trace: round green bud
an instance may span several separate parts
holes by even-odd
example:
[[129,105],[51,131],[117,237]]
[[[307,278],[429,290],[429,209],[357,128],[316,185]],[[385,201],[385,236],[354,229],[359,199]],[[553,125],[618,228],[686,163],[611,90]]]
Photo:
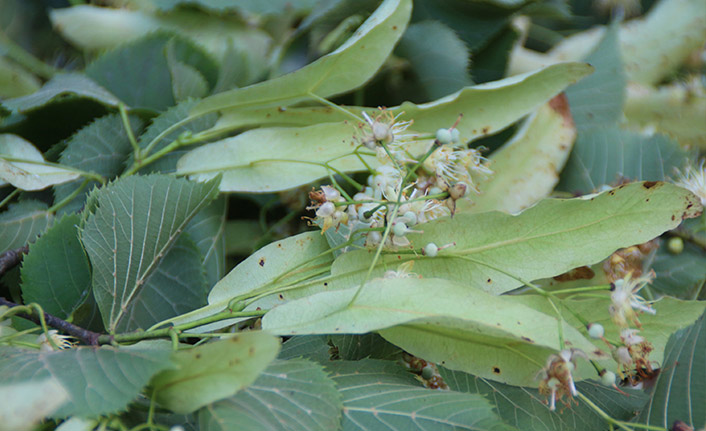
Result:
[[407,224],[410,226],[416,225],[417,223],[417,218],[416,214],[412,211],[408,211],[402,216],[407,220]]
[[594,323],[592,323],[588,325],[587,330],[588,328],[588,333],[591,338],[598,339],[602,338],[604,334],[604,327],[600,324]]
[[451,131],[447,129],[442,128],[437,130],[436,135],[436,140],[440,142],[438,143],[444,144],[448,144],[452,142],[452,138],[453,136]]
[[425,255],[429,257],[436,257],[438,253],[439,249],[437,245],[433,243],[429,243],[424,247],[423,251]]
[[451,130],[451,141],[454,143],[458,143],[460,140],[460,133],[458,129],[455,128]]
[[431,366],[427,366],[423,368],[422,369],[421,377],[426,380],[427,380],[431,379],[434,375],[434,371]]
[[392,227],[392,231],[395,236],[403,236],[407,233],[408,229],[408,228],[406,224],[402,222],[395,222]]
[[605,371],[601,377],[601,382],[604,386],[611,387],[615,385],[616,378],[616,374],[613,372],[609,371]]
[[673,237],[669,239],[667,246],[670,253],[675,254],[679,254],[683,252],[684,246],[684,242],[682,238],[678,237]]

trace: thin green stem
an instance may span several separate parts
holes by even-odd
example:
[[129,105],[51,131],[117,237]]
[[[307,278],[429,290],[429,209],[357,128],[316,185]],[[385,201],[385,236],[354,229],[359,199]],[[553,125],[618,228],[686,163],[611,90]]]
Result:
[[613,418],[605,412],[588,398],[581,393],[578,393],[578,397],[596,412],[603,419],[610,424],[616,426],[621,429],[627,431],[634,431],[634,428],[639,428],[654,431],[667,431],[666,428],[644,424],[634,423],[617,420]]
[[55,213],[62,208],[68,204],[81,193],[91,180],[85,179],[80,186],[69,195],[57,203],[47,210],[50,213]]
[[575,293],[583,292],[598,291],[610,291],[610,285],[597,285],[599,286],[594,286],[582,287],[562,289],[561,290],[551,291],[552,294],[555,295],[570,293],[570,294]]
[[226,310],[207,317],[190,322],[168,328],[158,329],[141,332],[137,332],[109,335],[101,335],[98,340],[100,344],[105,344],[115,342],[119,343],[134,342],[149,339],[170,337],[172,331],[180,332],[223,320],[242,317],[259,317],[265,314],[269,310],[237,311]]
[[179,332],[177,331],[172,327],[169,331],[169,336],[171,340],[172,344],[172,349],[176,352],[179,348]]
[[118,106],[123,126],[126,132],[128,138],[133,148],[135,160],[141,160],[142,154],[141,150],[134,135],[132,128],[131,128],[126,106],[122,101]]
[[4,46],[6,50],[5,55],[12,60],[33,73],[45,79],[50,79],[55,75],[61,71],[43,62],[28,52],[8,37],[5,33],[0,30],[0,45]]
[[311,92],[308,92],[309,97],[318,101],[323,104],[333,108],[349,116],[359,122],[366,122],[363,118],[358,116],[351,112],[333,103],[326,99],[315,94]]
[[7,203],[11,201],[14,197],[18,195],[20,191],[19,189],[15,189],[7,195],[0,203],[0,208],[4,207]]
[[42,308],[38,303],[32,303],[27,306],[37,312],[41,327],[49,343],[54,350],[62,350],[56,343],[49,333],[49,328],[46,322],[44,312]]

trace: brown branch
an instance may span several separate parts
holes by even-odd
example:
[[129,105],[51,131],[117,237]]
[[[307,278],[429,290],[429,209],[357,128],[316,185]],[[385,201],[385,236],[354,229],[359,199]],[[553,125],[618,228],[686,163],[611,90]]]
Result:
[[[47,325],[60,330],[76,338],[89,345],[99,345],[98,340],[101,334],[87,330],[45,312],[44,317]],[[40,323],[40,318],[36,315],[37,311],[33,310],[32,313],[18,313],[17,316],[30,320],[38,324]],[[0,306],[5,305],[11,308],[16,307],[20,305],[7,300],[0,296]]]
[[22,260],[24,254],[28,253],[30,247],[26,246],[15,249],[8,250],[0,254],[0,277],[2,277],[5,273],[19,264]]

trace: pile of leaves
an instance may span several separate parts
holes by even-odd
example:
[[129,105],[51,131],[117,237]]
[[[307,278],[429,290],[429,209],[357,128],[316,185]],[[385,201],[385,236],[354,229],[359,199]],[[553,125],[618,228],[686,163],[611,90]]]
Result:
[[491,429],[496,430],[703,429],[706,425],[705,354],[706,173],[699,152],[706,144],[706,11],[701,0],[634,1],[416,0],[351,1],[127,0],[38,4],[13,0],[0,6],[0,430],[414,430]]

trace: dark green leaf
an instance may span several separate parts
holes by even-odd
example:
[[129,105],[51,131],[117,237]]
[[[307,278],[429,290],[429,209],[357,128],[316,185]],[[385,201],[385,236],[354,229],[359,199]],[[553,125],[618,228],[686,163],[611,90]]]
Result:
[[595,127],[607,127],[615,125],[622,116],[622,111],[625,94],[626,79],[622,64],[618,33],[619,27],[617,23],[610,27],[597,47],[585,60],[595,68],[595,73],[569,88],[566,92],[577,129],[580,133],[585,130]]
[[36,201],[24,201],[10,205],[7,211],[0,213],[0,249],[4,251],[21,247],[32,241],[46,229],[51,223],[53,216],[47,210],[46,204]]
[[476,83],[481,83],[499,80],[506,76],[506,71],[511,51],[519,36],[518,32],[509,26],[489,41],[487,45],[480,50],[474,53],[472,60],[472,78]]
[[217,66],[203,51],[191,42],[184,38],[163,33],[149,35],[105,53],[86,68],[86,74],[100,84],[114,93],[133,108],[143,108],[158,111],[162,111],[175,104],[172,89],[172,80],[166,55],[167,44],[172,43],[176,59],[194,68],[207,78],[212,77],[214,86],[217,78]]
[[38,91],[30,95],[8,100],[2,102],[2,106],[10,110],[25,112],[33,110],[44,106],[56,100],[61,97],[70,96],[79,97],[94,100],[107,106],[116,107],[121,101],[115,96],[85,75],[77,73],[67,73],[58,75],[48,82]]
[[461,41],[452,29],[437,21],[426,21],[410,25],[395,51],[408,60],[424,95],[415,95],[414,100],[433,100],[445,96],[472,84],[468,71],[469,67],[469,52],[463,41]]
[[430,390],[422,387],[413,375],[394,362],[368,359],[360,361],[339,361],[328,364],[326,368],[331,375],[343,397],[344,412],[343,431],[354,430],[423,430],[446,431],[507,429],[495,413],[491,404],[480,395],[449,391]]
[[[522,431],[577,431],[606,429],[606,423],[598,413],[581,401],[565,408],[559,405],[556,411],[550,411],[546,402],[546,396],[539,394],[537,389],[513,386],[492,381],[461,372],[439,368],[440,374],[451,390],[482,395],[495,405],[499,415],[507,423]],[[577,386],[578,391],[585,395],[613,418],[619,420],[631,420],[635,412],[644,402],[646,395],[639,391],[630,391],[629,396],[623,395],[613,388],[608,388],[592,382],[579,382]]]
[[128,404],[136,398],[153,374],[171,366],[169,359],[170,351],[168,343],[141,343],[134,346],[117,348],[105,346],[100,348],[84,347],[60,351],[39,351],[0,346],[0,373],[3,377],[3,384],[40,381],[49,378],[55,378],[69,396],[69,400],[52,417],[63,417],[74,415],[89,417],[113,413],[125,409]]
[[[197,103],[197,101],[187,100],[169,109],[154,119],[152,123],[138,140],[138,145],[143,149],[147,147],[155,138],[172,126],[188,117],[188,113]],[[204,130],[208,129],[214,125],[217,119],[217,115],[214,114],[201,117],[175,128],[164,136],[154,147],[153,152],[159,151],[170,143],[178,138],[181,134],[186,132],[194,134]],[[176,171],[176,164],[179,158],[191,150],[194,147],[184,147],[171,152],[158,160],[142,169],[142,173],[157,172],[170,173]],[[132,163],[134,159],[130,158],[129,162]]]
[[94,294],[107,329],[112,332],[127,325],[127,309],[134,304],[135,297],[143,287],[147,279],[158,266],[190,219],[216,197],[218,181],[199,184],[162,175],[151,175],[146,177],[134,176],[121,179],[100,189],[89,197],[87,207],[90,213],[83,228],[81,238],[87,251],[93,267],[93,284]]
[[206,284],[209,289],[225,275],[225,249],[226,239],[225,235],[226,219],[226,206],[227,200],[224,195],[196,214],[186,227],[185,231],[195,243],[201,254],[206,277]]
[[247,15],[249,14],[262,15],[279,15],[285,12],[298,14],[310,10],[318,0],[270,0],[266,1],[258,0],[152,0],[152,3],[161,11],[170,11],[181,6],[197,6],[203,9],[220,13],[229,12],[236,12]]
[[146,280],[143,288],[138,290],[119,325],[122,330],[130,331],[140,329],[146,329],[161,321],[193,310],[206,304],[208,289],[203,271],[202,258],[199,249],[186,233],[180,235],[174,244],[159,263],[154,271]]
[[[114,178],[124,170],[124,161],[133,150],[119,114],[111,114],[100,118],[75,133],[68,141],[59,161],[62,164],[98,174],[108,179]],[[55,200],[58,202],[66,198],[80,186],[83,180],[78,180],[70,183],[59,185],[54,188]],[[90,182],[84,191],[61,210],[67,212],[77,211],[82,207],[85,200],[85,196],[91,188],[98,183]],[[138,133],[142,127],[142,122],[136,117],[130,116],[130,122],[133,133]]]
[[25,303],[35,302],[40,304],[46,312],[64,319],[69,318],[77,308],[85,299],[90,289],[91,277],[89,262],[78,236],[79,215],[75,214],[65,216],[59,220],[31,246],[28,254],[23,260],[21,272],[23,298]]
[[684,299],[695,299],[706,280],[706,268],[704,264],[706,256],[702,248],[688,241],[684,241],[684,250],[677,255],[668,250],[667,241],[664,241],[656,254],[651,266],[657,275],[650,287],[662,294]]
[[193,97],[197,98],[203,97],[208,93],[209,85],[202,74],[196,68],[177,59],[174,50],[174,44],[171,40],[166,47],[166,55],[170,74],[172,81],[172,89],[174,97],[177,102]]
[[202,410],[199,415],[200,427],[202,431],[227,431],[235,429],[242,431],[332,431],[340,428],[342,407],[341,396],[334,383],[320,365],[306,359],[295,359],[284,361],[280,360],[270,364],[254,383],[233,397],[211,405]]
[[694,429],[702,429],[706,424],[706,368],[706,313],[692,325],[678,331],[671,336],[665,350],[665,359],[651,398],[641,412],[639,422],[669,428],[676,420],[683,421]]
[[328,343],[328,337],[324,335],[315,335],[311,336],[293,336],[283,343],[278,359],[292,359],[300,357],[313,360],[320,363],[324,363],[329,361],[331,356],[330,352],[331,348]]
[[369,334],[357,335],[352,334],[336,335],[330,336],[330,341],[337,350],[338,356],[343,360],[358,360],[367,358],[376,359],[384,359],[393,360],[398,358],[403,353],[401,349],[387,341],[379,335],[375,333],[367,333]]
[[649,137],[617,128],[596,128],[580,132],[562,175],[559,188],[566,191],[587,193],[598,189],[605,184],[618,184],[624,178],[640,181],[659,181],[669,179],[676,167],[682,166],[688,154],[674,141],[663,135],[654,135]]

